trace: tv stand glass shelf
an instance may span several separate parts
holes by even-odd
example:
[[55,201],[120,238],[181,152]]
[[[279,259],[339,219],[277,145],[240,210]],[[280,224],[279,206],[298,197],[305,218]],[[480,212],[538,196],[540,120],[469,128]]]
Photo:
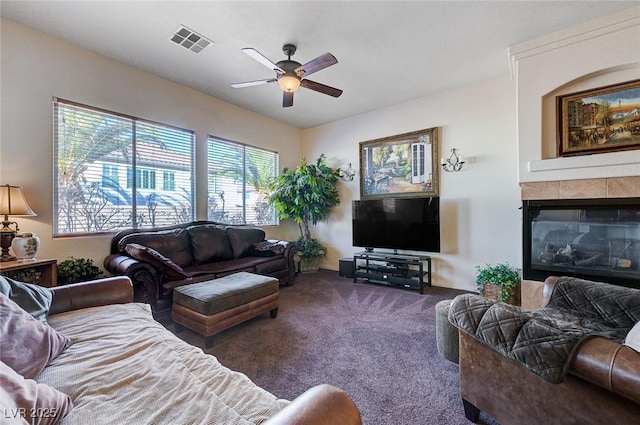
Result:
[[431,256],[401,254],[377,251],[362,251],[354,254],[354,283],[358,278],[364,279],[370,282],[401,286],[408,288],[418,289],[423,295],[425,286],[431,287]]

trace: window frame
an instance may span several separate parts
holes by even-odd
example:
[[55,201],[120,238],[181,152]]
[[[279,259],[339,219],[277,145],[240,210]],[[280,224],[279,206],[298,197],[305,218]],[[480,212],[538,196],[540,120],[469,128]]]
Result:
[[[270,220],[265,223],[246,221],[250,215],[247,211],[250,190],[247,190],[247,150],[255,150],[265,154],[273,155],[273,171],[271,175],[266,178],[270,179],[277,176],[279,172],[279,153],[275,150],[257,146],[228,139],[209,134],[207,137],[207,214],[207,220],[231,224],[238,224],[256,226],[279,226],[279,218],[274,208],[270,207]],[[211,183],[211,144],[215,142],[229,145],[234,148],[241,149],[243,153],[242,158],[242,172],[243,176],[242,189],[235,198],[241,199],[242,205],[241,209],[243,220],[242,224],[234,221],[226,222],[217,219],[211,216],[210,199],[212,194],[210,185]],[[265,185],[260,188],[266,191],[269,188]]]
[[[151,225],[143,221],[138,221],[137,217],[149,207],[139,206],[136,201],[139,196],[136,192],[140,190],[155,192],[162,191],[163,182],[157,181],[162,172],[167,170],[160,165],[154,168],[147,163],[140,166],[138,156],[137,147],[144,144],[144,140],[138,138],[138,131],[142,133],[150,129],[170,138],[164,141],[171,141],[182,142],[182,138],[188,141],[189,145],[185,147],[184,152],[177,153],[176,149],[170,150],[187,159],[183,181],[187,182],[179,187],[184,189],[181,195],[185,200],[184,204],[169,206],[175,210],[179,208],[181,214],[175,213],[178,219],[182,213],[187,215],[187,221],[175,220],[174,224],[195,220],[196,202],[195,180],[196,162],[195,158],[196,138],[195,131],[101,108],[56,97],[53,97],[52,107],[53,135],[53,213],[54,217],[52,229],[52,238],[62,238],[115,233],[123,229],[143,229],[166,225],[167,223]],[[64,231],[64,224],[60,221],[62,216],[60,202],[64,198],[60,195],[59,184],[60,171],[59,166],[59,161],[61,150],[59,129],[62,124],[58,122],[61,114],[59,108],[67,107],[85,110],[88,117],[97,119],[111,117],[128,121],[131,125],[130,158],[128,162],[123,162],[116,166],[108,162],[103,162],[98,184],[102,184],[104,177],[111,178],[114,174],[104,175],[104,166],[110,169],[118,168],[116,175],[123,180],[120,184],[131,194],[130,211],[131,221],[129,225],[100,230]],[[143,184],[144,178],[137,179],[137,174],[143,175],[145,170],[149,171],[148,176],[154,175],[154,181],[150,183],[151,188],[147,189],[136,187]],[[132,186],[128,187],[130,169],[136,170],[132,174]],[[94,164],[107,157],[108,154],[95,161],[86,164]],[[95,118],[89,115],[96,113]],[[129,212],[125,207],[124,212]],[[156,160],[153,155],[151,159]]]

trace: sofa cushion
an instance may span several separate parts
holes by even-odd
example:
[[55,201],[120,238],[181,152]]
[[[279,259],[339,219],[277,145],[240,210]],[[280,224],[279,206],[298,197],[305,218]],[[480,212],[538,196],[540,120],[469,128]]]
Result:
[[203,264],[216,261],[221,261],[233,259],[233,251],[228,237],[224,227],[219,225],[199,225],[190,227],[188,230],[190,236],[194,261],[194,265]]
[[228,226],[226,230],[233,252],[233,258],[239,258],[248,255],[248,253],[254,244],[265,240],[265,233],[262,229],[247,227],[236,227]]
[[0,347],[0,360],[24,377],[29,379],[33,378],[44,369],[47,364],[73,343],[70,339],[60,334],[56,330],[34,318],[6,296],[0,293]]
[[130,234],[122,238],[119,242],[119,251],[124,252],[127,244],[135,243],[152,248],[171,260],[181,267],[186,267],[193,264],[193,259],[188,231],[185,229],[172,229],[174,230],[151,232],[143,232]]
[[262,256],[267,257],[281,255],[283,255],[285,251],[285,246],[275,241],[262,241],[256,243],[252,245],[248,252],[248,255]]
[[130,243],[125,246],[125,251],[132,257],[138,260],[146,262],[150,264],[165,276],[172,279],[183,279],[187,277],[182,268],[169,259],[152,248],[134,243]]
[[45,322],[52,300],[53,296],[51,291],[40,286],[32,284],[20,282],[0,276],[0,293],[5,295],[38,320]]
[[14,423],[10,419],[16,419],[15,423],[22,423],[46,425],[54,425],[59,423],[69,412],[74,407],[71,398],[67,395],[46,384],[37,382],[31,379],[25,379],[4,363],[0,362],[0,398],[0,408],[4,412],[3,416],[8,423]]

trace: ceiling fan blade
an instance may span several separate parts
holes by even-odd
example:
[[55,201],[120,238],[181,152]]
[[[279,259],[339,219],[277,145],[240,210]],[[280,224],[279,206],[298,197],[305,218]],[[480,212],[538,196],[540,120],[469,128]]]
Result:
[[274,63],[259,52],[252,48],[243,48],[242,51],[255,60],[272,70],[279,73],[285,73],[285,71],[283,70]]
[[283,107],[291,107],[293,104],[293,100],[294,92],[291,92],[283,91]]
[[326,53],[318,57],[295,69],[296,74],[300,77],[305,77],[339,62],[337,60],[331,53]]
[[241,88],[254,86],[266,84],[275,82],[278,80],[275,78],[270,78],[272,79],[267,79],[251,81],[238,83],[230,84],[234,88]]
[[313,81],[304,78],[301,82],[301,86],[315,91],[335,97],[339,97],[343,92],[343,90],[339,89],[329,86]]

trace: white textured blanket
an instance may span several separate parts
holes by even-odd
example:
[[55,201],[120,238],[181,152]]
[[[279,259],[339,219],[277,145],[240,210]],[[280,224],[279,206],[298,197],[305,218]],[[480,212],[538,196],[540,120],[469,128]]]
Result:
[[141,424],[260,424],[287,405],[288,401],[279,399],[257,386],[246,376],[222,366],[216,358],[180,340],[153,319],[147,305],[133,303],[84,309],[51,316],[48,320],[53,327],[73,340],[74,344],[53,361],[35,380],[51,385],[72,397],[74,408],[61,425]]

